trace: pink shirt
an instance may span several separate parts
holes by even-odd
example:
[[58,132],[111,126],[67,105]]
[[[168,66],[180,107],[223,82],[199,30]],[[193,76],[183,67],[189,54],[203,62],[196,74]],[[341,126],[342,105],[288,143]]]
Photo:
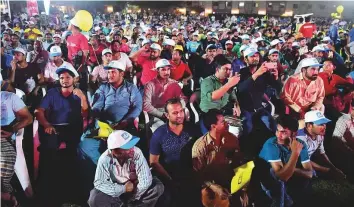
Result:
[[103,65],[99,65],[95,67],[92,72],[91,75],[96,78],[98,82],[103,83],[107,82],[108,76],[108,74],[106,70],[105,70]]
[[152,60],[148,57],[140,56],[138,59],[137,63],[140,65],[141,65],[142,69],[141,83],[144,85],[153,79],[157,76],[157,71],[154,69],[157,61],[160,59]]
[[53,61],[49,61],[46,65],[44,71],[44,78],[52,79],[51,83],[52,82],[56,81],[54,80],[59,80],[59,78],[57,74],[56,75],[56,71],[59,67],[67,65],[72,65],[69,62],[63,61],[63,64],[61,66],[57,67]]
[[311,81],[309,85],[307,85],[302,75],[302,73],[298,73],[291,76],[287,79],[284,85],[283,89],[281,93],[281,97],[285,103],[287,105],[297,112],[302,108],[305,112],[310,106],[322,111],[324,110],[323,101],[325,96],[325,92],[323,80],[319,76],[315,81]]

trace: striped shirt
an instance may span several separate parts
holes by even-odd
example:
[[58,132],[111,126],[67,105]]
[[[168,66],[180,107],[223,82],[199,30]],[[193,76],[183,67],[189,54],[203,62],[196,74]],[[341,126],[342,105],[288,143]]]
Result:
[[134,154],[133,158],[129,159],[121,166],[116,158],[111,155],[107,149],[100,157],[98,161],[94,183],[94,187],[98,190],[110,196],[114,197],[118,197],[126,192],[125,189],[125,183],[129,182],[130,168],[131,165],[135,165],[136,172],[138,179],[138,183],[136,193],[134,197],[136,200],[140,199],[141,195],[149,188],[152,183],[152,176],[147,162],[139,148],[134,147]]
[[322,154],[325,154],[325,151],[323,143],[324,139],[324,136],[318,135],[317,135],[315,139],[313,139],[306,133],[304,129],[302,129],[298,131],[297,138],[305,142],[308,150],[309,158],[317,151]]

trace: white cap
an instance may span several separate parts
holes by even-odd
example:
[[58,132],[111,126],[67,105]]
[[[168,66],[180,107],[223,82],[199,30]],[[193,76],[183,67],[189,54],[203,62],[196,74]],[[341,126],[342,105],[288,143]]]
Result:
[[279,53],[279,51],[275,49],[271,49],[269,52],[269,56],[270,55],[274,53]]
[[167,66],[171,66],[170,62],[166,59],[159,59],[161,60],[157,61],[155,69],[156,67],[156,69],[161,68]]
[[287,32],[287,30],[285,29],[281,29],[281,33],[284,34],[288,33]]
[[213,32],[208,32],[207,34],[208,36],[212,36]]
[[59,34],[54,34],[53,38],[61,38],[61,35]]
[[97,25],[94,29],[95,31],[99,31],[101,28],[98,26]]
[[322,45],[319,45],[315,46],[312,50],[312,52],[316,52],[317,51],[321,52],[325,52],[329,50],[327,49]]
[[317,110],[312,110],[314,111],[310,111],[305,114],[305,123],[311,123],[311,122],[315,124],[316,125],[320,125],[325,124],[331,121],[332,120],[327,119],[321,112]]
[[163,29],[164,28],[161,27],[157,28],[157,31],[163,31]]
[[300,46],[299,42],[293,42],[292,45],[292,47],[300,47]]
[[199,35],[198,31],[197,31],[193,33],[193,36],[198,36]]
[[126,68],[125,67],[122,62],[115,60],[113,61],[112,61],[108,64],[109,65],[104,67],[105,70],[114,69],[118,69],[124,71],[125,71]]
[[102,56],[103,56],[107,53],[111,53],[112,55],[112,50],[108,48],[104,49],[102,52]]
[[135,146],[140,139],[139,137],[132,136],[131,134],[123,130],[115,130],[117,131],[113,131],[108,137],[107,142],[107,146],[109,150],[120,148],[121,149],[130,149]]
[[241,52],[247,49],[248,47],[249,49],[249,45],[242,45],[240,48],[240,52]]
[[339,23],[339,19],[334,19],[336,20],[333,20],[332,24],[335,24]]
[[144,39],[142,42],[142,46],[144,46],[146,44],[151,43],[151,40],[148,39]]
[[215,34],[212,36],[212,40],[213,38],[216,39],[220,39],[217,37],[219,36]]
[[253,56],[255,53],[259,53],[256,49],[252,47],[248,47],[244,52],[244,57],[251,56]]
[[74,74],[74,77],[79,77],[79,75],[75,68],[71,65],[73,64],[63,64],[63,65],[59,67],[56,71],[56,72],[58,75],[63,72],[66,71],[68,71]]
[[280,43],[280,40],[278,39],[276,39],[270,42],[271,47],[272,46],[274,46]]
[[306,58],[302,60],[301,60],[296,69],[294,74],[299,73],[300,73],[302,68],[307,67],[319,67],[323,65],[319,63],[316,58],[310,57],[312,58]]
[[58,56],[62,54],[61,48],[58,46],[52,46],[50,50],[50,55],[51,57]]
[[230,44],[234,45],[232,44],[234,44],[233,41],[229,40],[227,41],[226,41],[225,45]]
[[244,40],[250,40],[250,39],[249,35],[245,34],[241,36],[241,39]]
[[177,28],[173,28],[172,31],[172,32],[177,31],[179,30]]
[[261,37],[259,37],[255,39],[255,41],[256,43],[262,41],[263,41],[265,40]]
[[327,36],[325,37],[320,41],[324,42],[327,41],[331,41],[331,38]]
[[30,24],[36,24],[32,21],[27,22]]
[[13,52],[13,53],[18,52],[23,53],[21,54],[26,55],[26,51],[22,48],[20,47],[18,47],[14,49]]
[[156,50],[162,51],[162,49],[160,45],[155,43],[153,43],[150,47],[151,49]]
[[183,26],[181,26],[180,29],[185,29],[185,27]]
[[175,41],[171,39],[165,39],[164,44],[165,45],[175,46]]

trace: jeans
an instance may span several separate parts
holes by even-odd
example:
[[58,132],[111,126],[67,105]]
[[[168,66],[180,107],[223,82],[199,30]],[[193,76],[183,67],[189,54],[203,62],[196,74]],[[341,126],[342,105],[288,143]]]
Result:
[[261,109],[257,112],[251,112],[244,110],[243,109],[241,115],[242,117],[243,135],[246,136],[252,131],[254,123],[254,120],[255,116],[259,116],[261,120],[269,130],[275,133],[276,129],[276,124],[273,118],[269,112],[264,109]]
[[152,183],[150,187],[146,190],[139,200],[127,200],[123,198],[124,194],[119,197],[113,197],[106,194],[100,191],[95,188],[91,191],[88,203],[90,207],[121,207],[125,206],[130,207],[154,207],[158,200],[161,195],[163,194],[164,190],[164,186],[160,180],[155,177],[153,177]]

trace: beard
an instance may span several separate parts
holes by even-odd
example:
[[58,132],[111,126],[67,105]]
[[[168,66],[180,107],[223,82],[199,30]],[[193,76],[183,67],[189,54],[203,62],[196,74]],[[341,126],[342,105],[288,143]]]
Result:
[[75,84],[71,83],[73,84],[65,84],[61,83],[61,87],[64,88],[69,88],[73,86]]
[[307,74],[306,76],[309,80],[313,81],[317,79],[318,75],[308,76]]
[[253,67],[258,65],[259,64],[259,60],[254,60],[256,61],[249,62],[249,66]]
[[150,59],[153,60],[157,60],[155,59],[159,58],[152,55],[150,55]]

